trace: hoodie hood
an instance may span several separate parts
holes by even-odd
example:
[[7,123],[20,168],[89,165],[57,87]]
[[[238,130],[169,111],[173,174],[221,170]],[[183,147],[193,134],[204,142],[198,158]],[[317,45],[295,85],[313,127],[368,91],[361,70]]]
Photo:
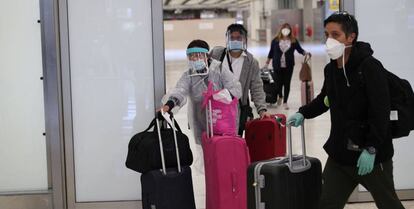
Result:
[[346,67],[350,69],[356,69],[367,57],[372,56],[374,52],[371,47],[369,43],[363,42],[356,42],[352,47],[351,53],[347,63],[346,62]]
[[[343,71],[344,77],[345,77],[347,86],[350,87],[349,79],[347,74],[350,73],[358,68],[358,67],[367,57],[372,56],[373,52],[371,48],[369,43],[361,42],[356,42],[351,48],[351,52],[349,56],[348,60],[344,67]],[[330,65],[336,66],[336,60],[331,60]],[[344,59],[342,58],[344,57],[340,58],[338,59]]]

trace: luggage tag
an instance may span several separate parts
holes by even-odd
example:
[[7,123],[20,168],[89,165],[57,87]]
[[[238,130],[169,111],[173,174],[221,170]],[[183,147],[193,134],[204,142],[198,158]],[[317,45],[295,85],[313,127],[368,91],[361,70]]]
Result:
[[274,114],[274,118],[281,127],[285,127],[285,126],[282,122],[283,119],[282,118],[275,115]]
[[390,113],[390,120],[393,121],[398,121],[398,111],[396,110],[391,110]]
[[170,126],[171,128],[172,126],[176,132],[178,130],[174,127],[176,126],[173,126],[172,121],[170,117],[170,114],[168,112],[164,112],[161,108],[161,114],[163,117],[167,122]]

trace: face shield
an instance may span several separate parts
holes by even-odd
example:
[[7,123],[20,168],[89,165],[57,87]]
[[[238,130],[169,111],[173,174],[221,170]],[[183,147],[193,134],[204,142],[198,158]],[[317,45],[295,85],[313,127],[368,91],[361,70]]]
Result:
[[247,46],[247,38],[245,33],[239,31],[235,31],[231,32],[229,30],[226,34],[226,38],[227,46],[228,50],[233,51],[242,51],[246,50]]
[[207,57],[208,50],[204,48],[197,47],[193,47],[186,50],[188,61],[189,71],[189,75],[192,76],[196,76],[207,75],[209,71],[208,66],[208,55]]

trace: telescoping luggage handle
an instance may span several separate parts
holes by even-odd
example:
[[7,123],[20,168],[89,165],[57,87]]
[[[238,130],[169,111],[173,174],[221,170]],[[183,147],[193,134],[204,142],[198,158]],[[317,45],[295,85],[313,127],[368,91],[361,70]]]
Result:
[[212,111],[211,100],[209,100],[208,103],[208,107],[206,107],[206,126],[207,124],[206,130],[207,136],[211,137],[209,138],[213,137],[213,126]]
[[292,151],[292,143],[291,124],[286,123],[287,131],[288,157],[279,157],[269,160],[260,162],[255,166],[254,171],[254,181],[253,186],[255,189],[255,205],[256,209],[266,209],[265,204],[262,200],[261,195],[261,191],[265,186],[265,177],[261,174],[261,170],[264,165],[272,163],[285,164],[289,167],[290,172],[295,173],[299,173],[307,170],[311,167],[311,163],[306,157],[305,137],[304,128],[303,124],[301,127],[302,149],[302,156],[293,156]]
[[[302,172],[309,169],[311,167],[311,163],[310,162],[306,157],[305,133],[304,126],[302,123],[301,128],[301,132],[302,152],[302,157],[301,155],[302,160],[294,160],[294,157],[292,151],[292,137],[291,124],[287,123],[286,122],[288,137],[287,135],[288,153],[288,166],[291,172],[293,173],[297,173]],[[296,157],[295,155],[295,159],[299,159]]]
[[[161,136],[160,125],[158,117],[156,117],[156,124],[159,142],[161,156],[162,170],[163,174],[165,175],[167,174],[166,169],[164,154],[163,149],[162,141]],[[176,152],[176,156],[178,169],[178,173],[182,171],[180,161],[180,159],[178,145],[177,141],[175,124],[176,122],[173,117],[172,115],[171,118],[171,122],[172,120],[171,127],[173,131],[174,140]]]

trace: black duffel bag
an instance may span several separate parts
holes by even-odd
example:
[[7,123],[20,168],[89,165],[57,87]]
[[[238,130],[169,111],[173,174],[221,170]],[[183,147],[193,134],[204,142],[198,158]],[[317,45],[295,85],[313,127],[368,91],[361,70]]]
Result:
[[[156,125],[156,118],[154,118],[147,129],[133,136],[130,141],[128,147],[128,152],[126,162],[126,167],[135,171],[142,173],[152,170],[161,169],[162,167],[158,135]],[[161,125],[160,130],[164,153],[166,168],[177,167],[177,162],[173,131],[172,128],[166,128]],[[193,161],[193,156],[189,144],[189,139],[181,130],[179,126],[175,120],[172,120],[177,130],[176,134],[181,166],[190,166]],[[153,132],[148,130],[154,127]]]

